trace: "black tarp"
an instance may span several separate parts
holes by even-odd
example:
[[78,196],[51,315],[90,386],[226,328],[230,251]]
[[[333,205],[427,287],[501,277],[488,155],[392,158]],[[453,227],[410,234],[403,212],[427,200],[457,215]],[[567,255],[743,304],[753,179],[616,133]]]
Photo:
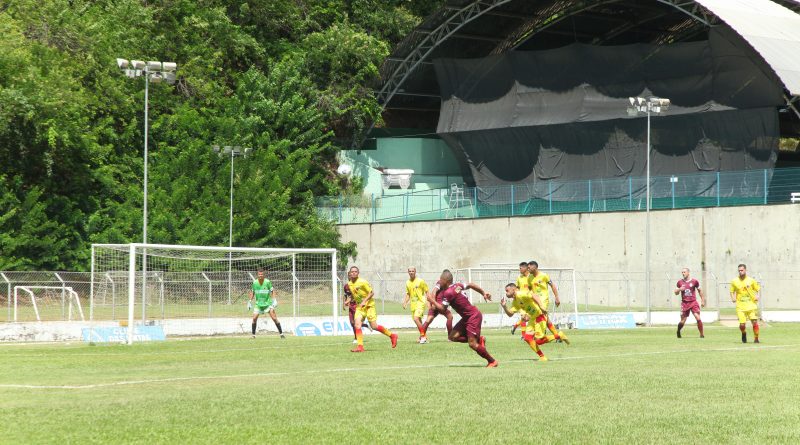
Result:
[[[646,118],[629,116],[628,96],[655,96],[669,98],[673,105],[662,115],[652,117],[651,175],[772,168],[776,160],[779,134],[777,107],[783,103],[782,90],[767,67],[736,39],[728,28],[712,29],[706,41],[661,45],[640,44],[608,47],[576,44],[554,50],[530,52],[519,51],[480,59],[436,59],[435,66],[442,95],[442,106],[437,132],[455,150],[477,186],[527,183],[529,187],[538,181],[644,177],[646,166]],[[552,197],[560,200],[578,199],[565,190]],[[710,187],[698,180],[695,192],[700,195]],[[533,197],[546,196],[543,190],[532,187]]]

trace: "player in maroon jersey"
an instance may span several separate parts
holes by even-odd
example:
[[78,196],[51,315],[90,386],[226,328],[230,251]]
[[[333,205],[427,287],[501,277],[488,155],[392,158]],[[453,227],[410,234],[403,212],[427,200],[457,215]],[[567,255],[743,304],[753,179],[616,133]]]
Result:
[[[422,328],[426,333],[429,326],[437,315],[444,315],[446,318],[446,327],[448,335],[449,335],[452,329],[452,314],[446,307],[443,313],[431,304],[425,321]],[[434,286],[429,291],[428,296],[433,295],[436,300],[440,303],[442,302],[442,292],[448,287],[442,284],[441,280],[438,280]]]
[[473,283],[466,284],[460,283],[453,283],[453,277],[451,272],[446,269],[442,272],[440,279],[441,288],[445,289],[441,293],[441,301],[437,301],[436,296],[431,292],[428,296],[428,302],[442,314],[450,307],[461,316],[461,320],[448,332],[448,340],[455,342],[468,343],[471,349],[488,361],[487,367],[492,368],[498,366],[498,362],[489,354],[485,347],[485,337],[481,336],[482,313],[470,303],[467,297],[462,292],[467,289],[472,289],[481,294],[486,301],[491,301],[491,295],[479,286]]
[[698,280],[690,277],[690,272],[688,268],[683,268],[681,272],[683,278],[677,281],[677,288],[674,292],[676,295],[680,294],[682,298],[681,309],[681,319],[678,325],[677,332],[677,337],[681,339],[681,331],[691,311],[696,320],[698,329],[700,333],[700,337],[704,339],[703,323],[700,316],[700,308],[695,295],[699,295],[702,307],[705,307],[706,303]]
[[344,303],[344,308],[348,310],[349,314],[349,321],[353,330],[354,338],[353,342],[357,344],[357,340],[355,330],[355,312],[358,305],[353,298],[348,282],[343,285]]

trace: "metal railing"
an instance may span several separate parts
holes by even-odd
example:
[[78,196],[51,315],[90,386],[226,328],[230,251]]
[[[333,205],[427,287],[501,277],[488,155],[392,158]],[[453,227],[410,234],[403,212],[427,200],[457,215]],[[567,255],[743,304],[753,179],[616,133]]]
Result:
[[[645,211],[645,197],[646,181],[641,177],[620,178],[573,181],[550,180],[523,184],[482,187],[465,187],[458,183],[460,192],[457,200],[452,198],[451,187],[379,195],[320,197],[316,202],[318,214],[339,224],[439,220],[457,218],[476,218],[615,211]],[[800,168],[786,168],[721,172],[709,172],[651,177],[651,209],[669,209],[790,203],[792,193],[800,191]]]
[[[0,271],[0,304],[7,306],[7,315],[0,321],[13,322],[16,311],[17,321],[55,321],[81,319],[77,313],[69,314],[72,301],[92,320],[117,320],[126,318],[128,309],[127,286],[117,283],[112,275],[96,276],[96,282],[106,280],[102,292],[95,292],[94,301],[90,301],[91,280],[89,272],[20,272]],[[187,318],[250,317],[245,305],[251,279],[244,275],[235,282],[236,298],[231,306],[227,304],[227,280],[223,277],[210,276],[188,282],[183,278],[176,289],[173,279],[151,280],[148,319]],[[574,291],[578,312],[644,311],[646,307],[644,271],[585,271],[577,270]],[[284,293],[278,298],[286,304],[278,308],[281,314],[297,316],[330,315],[330,291],[319,292],[320,277],[301,277],[285,280],[276,280],[274,285]],[[761,299],[759,303],[763,310],[800,310],[800,270],[767,270],[752,274],[761,284]],[[360,275],[372,284],[379,314],[409,314],[402,306],[408,274],[404,271],[362,271]],[[705,294],[707,305],[704,310],[733,313],[734,305],[729,299],[729,285],[735,271],[710,271],[697,275]],[[673,293],[681,272],[677,269],[673,271],[653,271],[651,277],[651,311],[673,311],[680,309],[680,297]],[[516,273],[515,268],[509,268],[509,276],[493,280],[489,275],[470,277],[498,297],[506,281],[511,281]],[[37,289],[36,309],[29,297],[21,298],[14,307],[14,289]],[[419,271],[418,275],[432,286],[441,271]],[[489,313],[500,311],[495,303],[485,303],[476,298],[475,303]],[[341,271],[338,278],[339,294],[347,273]],[[290,296],[294,291],[299,295],[292,301]],[[73,292],[78,301],[68,298]],[[142,306],[137,302],[137,312]],[[208,301],[213,293],[214,301]],[[165,301],[164,294],[171,297]]]

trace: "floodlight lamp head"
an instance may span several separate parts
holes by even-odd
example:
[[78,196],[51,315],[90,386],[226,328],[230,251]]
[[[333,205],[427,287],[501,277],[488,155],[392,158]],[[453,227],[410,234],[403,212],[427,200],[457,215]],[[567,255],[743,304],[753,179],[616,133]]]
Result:
[[132,68],[138,70],[142,70],[144,69],[146,65],[144,61],[136,60],[132,60],[131,62]]
[[174,72],[163,72],[162,75],[163,79],[169,84],[174,84],[176,81],[176,76]]
[[172,72],[176,71],[178,65],[174,62],[163,62],[162,67],[164,72]]
[[247,156],[254,150],[250,147],[246,147],[248,148],[244,148],[243,152],[244,156]]
[[159,83],[164,79],[160,72],[156,72],[154,73],[150,73],[149,78],[150,76],[150,81],[154,83]]
[[129,62],[127,59],[117,58],[116,61],[118,68],[124,70],[128,68]]
[[630,97],[628,98],[631,106],[633,106],[635,103],[635,99],[634,97]]
[[212,148],[215,153],[219,153],[221,148],[220,147],[219,145],[213,145]]
[[230,154],[232,152],[233,148],[234,147],[228,146],[224,146],[223,151],[223,153],[228,154]]
[[639,106],[643,105],[645,101],[645,99],[641,97],[637,97],[636,99],[638,103]]
[[149,61],[148,60],[147,65],[149,71],[161,71],[162,69],[162,65],[160,61]]

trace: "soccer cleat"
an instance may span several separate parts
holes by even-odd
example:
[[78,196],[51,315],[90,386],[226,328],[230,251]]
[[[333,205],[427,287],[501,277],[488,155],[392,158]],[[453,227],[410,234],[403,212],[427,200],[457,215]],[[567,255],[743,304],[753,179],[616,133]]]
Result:
[[545,356],[540,356],[539,359],[540,362],[547,362],[548,360],[549,359]]
[[677,338],[682,338],[680,330],[678,330],[677,333]]
[[517,328],[517,325],[514,325],[511,330],[511,334],[514,335]]
[[427,344],[428,342],[427,338],[425,337],[421,337],[419,340],[419,344]]
[[391,342],[392,348],[396,348],[398,339],[398,335],[396,334],[392,334],[390,338],[391,340]]
[[485,344],[486,340],[484,336],[481,336],[480,339],[480,345],[481,347],[485,347]]
[[254,334],[252,334],[251,338],[254,339],[256,338],[256,335]]
[[700,338],[705,338],[703,334],[702,335],[701,333]]
[[487,364],[486,368],[494,368],[498,367],[499,363],[497,360],[496,360],[492,362]]
[[741,339],[742,343],[747,343],[747,337],[746,333],[742,333],[741,335]]
[[280,338],[283,339],[285,339],[286,338],[284,334],[280,334]]
[[365,351],[363,345],[358,345],[357,347],[351,350],[351,352],[356,353],[360,353]]
[[570,341],[566,335],[562,332],[560,330],[558,334],[561,340],[568,345],[570,345]]
[[352,342],[352,344],[358,344],[358,340],[356,339],[355,338]]
[[760,343],[759,339],[757,338],[755,338],[754,343]]

